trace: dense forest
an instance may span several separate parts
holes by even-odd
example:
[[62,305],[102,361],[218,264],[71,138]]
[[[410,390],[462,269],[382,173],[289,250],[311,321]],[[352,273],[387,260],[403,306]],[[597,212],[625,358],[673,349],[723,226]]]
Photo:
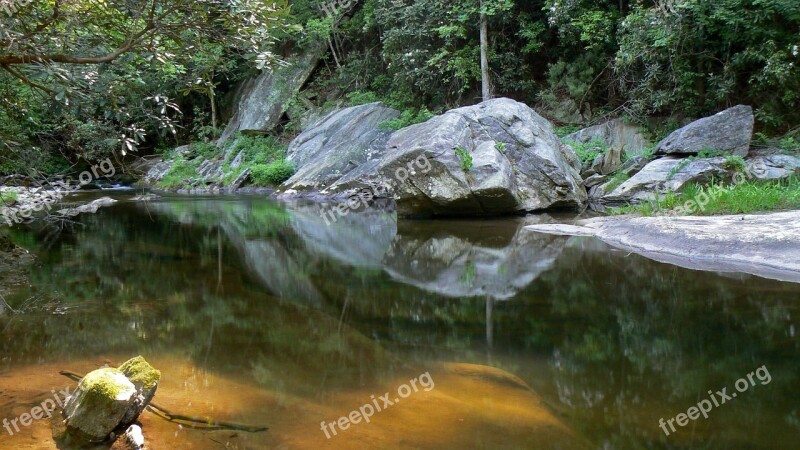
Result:
[[247,78],[286,63],[286,57],[323,42],[328,51],[303,90],[291,101],[280,133],[295,134],[302,111],[327,105],[381,100],[403,112],[400,125],[420,121],[446,109],[481,101],[481,22],[486,24],[488,71],[492,94],[521,100],[558,125],[575,128],[613,116],[648,125],[656,138],[682,121],[743,103],[755,107],[757,137],[793,139],[800,117],[800,5],[794,0],[449,0],[368,0],[332,3],[325,0],[266,2],[255,0],[202,1],[188,0],[112,0],[107,2],[47,1],[9,3],[0,17],[0,82],[3,92],[0,122],[0,174],[27,173],[32,169],[50,175],[107,157],[160,152],[191,142],[209,142],[218,137],[230,113],[237,86]]

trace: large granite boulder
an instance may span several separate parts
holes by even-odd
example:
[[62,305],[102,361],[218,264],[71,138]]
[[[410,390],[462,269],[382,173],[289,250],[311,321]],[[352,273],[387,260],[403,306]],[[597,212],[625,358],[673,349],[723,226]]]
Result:
[[400,215],[427,216],[467,216],[501,214],[557,208],[578,208],[586,202],[587,196],[579,174],[580,164],[573,150],[559,141],[550,123],[524,104],[500,97],[477,105],[451,110],[424,123],[411,126],[395,132],[389,140],[383,158],[363,164],[351,171],[327,189],[326,194],[352,196],[367,192],[374,197],[391,196],[396,200]]
[[614,119],[607,122],[580,130],[574,133],[567,135],[562,139],[566,142],[587,143],[593,141],[599,141],[604,143],[607,147],[621,149],[626,157],[630,158],[642,155],[651,144],[641,131],[640,127],[626,122],[621,119]]
[[696,154],[705,150],[729,153],[740,156],[744,156],[748,154],[754,126],[754,119],[752,107],[744,105],[739,105],[721,112],[713,116],[701,119],[691,123],[677,130],[669,135],[656,146],[656,154],[681,155]]
[[399,111],[383,106],[380,102],[337,110],[325,116],[313,124],[290,143],[287,150],[287,160],[294,164],[296,173],[282,185],[288,190],[322,190],[346,173],[361,164],[382,156],[392,131],[381,127],[382,122],[399,117]]
[[240,99],[234,110],[233,115],[218,141],[218,146],[223,146],[226,141],[238,132],[245,132],[264,133],[272,130],[279,122],[286,109],[288,103],[304,85],[317,65],[327,48],[324,42],[317,42],[310,45],[300,55],[296,55],[285,58],[285,64],[276,67],[272,70],[266,70],[259,76],[246,82],[239,90],[238,98]]

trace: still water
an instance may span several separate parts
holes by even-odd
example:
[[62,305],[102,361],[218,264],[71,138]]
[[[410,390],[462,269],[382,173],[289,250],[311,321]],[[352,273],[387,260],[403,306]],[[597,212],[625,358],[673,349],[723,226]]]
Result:
[[[523,230],[525,224],[563,219],[546,215],[483,221],[397,221],[391,212],[356,212],[327,226],[315,205],[282,205],[257,197],[166,197],[146,203],[130,200],[133,194],[119,193],[119,203],[57,231],[51,228],[13,229],[13,239],[36,255],[29,286],[14,286],[0,315],[0,418],[14,419],[73,383],[57,373],[62,369],[82,373],[141,354],[163,372],[155,403],[181,415],[270,428],[264,432],[190,430],[145,412],[140,421],[153,449],[645,449],[800,449],[800,337],[796,334],[800,309],[800,286],[746,275],[691,271],[616,250],[590,238],[548,236]],[[57,449],[58,420],[43,419],[17,430],[0,429],[0,449]],[[749,387],[707,413],[666,434],[659,425],[709,398],[708,391],[736,392],[735,382],[751,373]],[[338,422],[368,404],[383,407],[366,420]],[[388,393],[391,406],[377,399]]]

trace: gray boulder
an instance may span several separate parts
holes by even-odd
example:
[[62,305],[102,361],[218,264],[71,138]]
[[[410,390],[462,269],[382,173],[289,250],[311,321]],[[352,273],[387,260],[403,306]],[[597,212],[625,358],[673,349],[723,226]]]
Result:
[[238,132],[249,132],[262,133],[273,130],[286,110],[286,105],[304,85],[324,54],[327,47],[322,43],[313,43],[302,54],[286,58],[286,64],[277,67],[270,71],[266,70],[259,76],[246,82],[239,90],[239,101],[235,108],[233,115],[218,141],[218,146],[222,146],[227,140]]
[[758,156],[746,160],[747,173],[756,179],[761,180],[773,180],[789,178],[796,175],[800,175],[800,158],[795,156],[779,154],[772,155]]
[[393,196],[397,203],[398,213],[404,215],[444,216],[451,215],[475,216],[541,210],[556,207],[578,208],[586,202],[587,196],[579,174],[580,164],[574,152],[557,138],[550,123],[524,104],[508,99],[501,98],[484,102],[479,105],[451,110],[424,123],[407,127],[393,134],[386,146],[385,154],[381,159],[361,165],[333,184],[327,191],[332,194],[355,195],[364,191]]
[[672,157],[666,157],[650,163],[632,177],[622,183],[611,192],[601,197],[602,203],[609,204],[634,203],[654,199],[656,195],[660,195],[670,192],[680,192],[688,183],[706,183],[714,179],[721,181],[727,181],[732,179],[734,171],[724,157],[707,158],[690,160]]
[[754,126],[754,119],[752,107],[744,105],[740,105],[721,112],[713,116],[695,121],[669,135],[656,146],[656,154],[681,155],[696,154],[704,150],[710,150],[722,152],[728,152],[735,155],[744,156],[748,154]]
[[358,166],[368,161],[382,156],[391,131],[380,127],[383,122],[398,117],[400,112],[384,106],[380,102],[336,110],[313,124],[290,143],[287,150],[287,160],[294,164],[296,172],[283,186],[285,190],[303,191],[308,190],[321,191],[348,172]]
[[151,186],[158,184],[172,168],[174,164],[174,162],[170,160],[165,161],[160,159],[152,164],[141,181],[146,185]]
[[599,141],[604,143],[608,147],[621,149],[625,156],[629,158],[642,155],[648,147],[652,145],[646,137],[641,133],[641,128],[635,125],[627,123],[620,119],[614,119],[604,123],[586,128],[568,135],[562,139],[567,142],[587,143],[593,141]]

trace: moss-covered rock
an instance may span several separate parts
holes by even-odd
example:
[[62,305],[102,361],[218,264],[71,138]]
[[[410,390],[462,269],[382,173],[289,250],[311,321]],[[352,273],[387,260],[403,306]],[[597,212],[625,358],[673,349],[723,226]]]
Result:
[[140,355],[123,363],[118,369],[121,372],[132,382],[136,389],[136,394],[129,409],[121,421],[125,424],[129,424],[135,421],[148,405],[154,396],[161,376],[161,372],[153,367]]
[[91,372],[82,379],[76,390],[66,402],[63,413],[68,429],[77,431],[89,441],[103,441],[120,423],[129,409],[137,393],[136,387],[120,370],[112,368],[103,368]]

